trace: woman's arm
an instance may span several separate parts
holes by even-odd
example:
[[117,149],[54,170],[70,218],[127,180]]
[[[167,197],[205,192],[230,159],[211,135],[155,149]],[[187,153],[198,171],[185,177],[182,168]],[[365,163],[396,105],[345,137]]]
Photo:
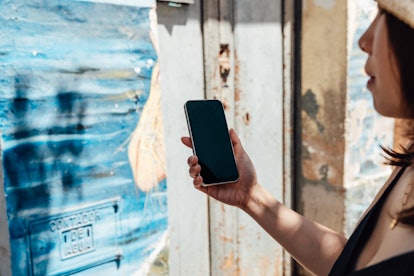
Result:
[[[302,216],[285,206],[277,200],[260,185],[258,183],[255,169],[249,157],[242,147],[241,143],[234,130],[230,130],[230,136],[232,141],[238,169],[239,173],[239,180],[235,183],[231,183],[223,185],[207,186],[202,186],[203,179],[200,175],[201,168],[198,162],[197,156],[192,156],[188,157],[189,172],[193,180],[194,187],[219,201],[229,205],[235,206],[243,210],[255,220],[301,264],[314,273],[318,275],[327,275],[343,248],[346,241],[345,237],[329,229]],[[191,141],[189,137],[183,137],[182,141],[186,146],[191,147]]]
[[313,273],[317,275],[327,275],[341,252],[347,240],[345,237],[330,229],[306,218],[283,205],[264,189],[260,185],[256,185],[248,203],[243,210],[248,214],[283,247],[290,253],[293,258]]

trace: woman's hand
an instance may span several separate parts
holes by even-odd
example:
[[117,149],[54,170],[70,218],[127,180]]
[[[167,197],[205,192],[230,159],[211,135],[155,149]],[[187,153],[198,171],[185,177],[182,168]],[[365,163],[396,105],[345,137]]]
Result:
[[[244,150],[234,130],[230,130],[230,136],[234,149],[239,175],[239,182],[213,186],[201,186],[203,180],[199,174],[201,169],[197,156],[189,156],[188,161],[190,176],[195,179],[193,181],[195,187],[210,196],[224,203],[239,207],[254,219],[300,263],[317,275],[326,275],[329,271],[342,250],[346,242],[346,238],[340,234],[306,218],[285,206],[264,189],[257,181],[256,171],[250,159]],[[183,137],[182,141],[186,146],[191,147],[192,145],[189,137]]]
[[[235,131],[232,128],[229,132],[233,146],[239,175],[239,180],[234,183],[223,184],[211,186],[202,186],[203,180],[199,174],[201,170],[201,166],[199,165],[197,156],[193,155],[188,158],[189,171],[190,175],[193,179],[193,183],[196,188],[210,196],[226,204],[235,206],[244,209],[249,201],[251,197],[253,189],[257,184],[257,178],[255,169],[250,159],[244,150],[238,137]],[[191,148],[192,146],[191,139],[188,137],[182,137],[181,140],[183,144]]]

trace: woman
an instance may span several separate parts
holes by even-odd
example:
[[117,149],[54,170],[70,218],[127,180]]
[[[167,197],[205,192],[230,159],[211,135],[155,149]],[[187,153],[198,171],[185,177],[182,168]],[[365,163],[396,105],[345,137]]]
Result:
[[[414,187],[414,164],[414,147],[399,153],[384,149],[389,156],[389,163],[396,166],[391,176],[380,191],[349,240],[342,235],[304,217],[286,207],[266,191],[257,181],[256,173],[253,165],[243,148],[234,130],[229,130],[234,149],[240,176],[238,183],[207,187],[201,186],[200,166],[196,156],[190,156],[188,160],[190,174],[197,189],[222,202],[242,209],[254,219],[300,263],[312,272],[319,275],[414,275],[414,220]],[[368,58],[365,69],[370,78],[366,86],[372,92],[375,109],[382,115],[397,118],[414,118],[414,90],[414,64],[414,0],[378,0],[379,12],[369,28],[359,40],[360,48],[368,54]],[[182,141],[186,146],[191,147],[190,137],[183,137]]]

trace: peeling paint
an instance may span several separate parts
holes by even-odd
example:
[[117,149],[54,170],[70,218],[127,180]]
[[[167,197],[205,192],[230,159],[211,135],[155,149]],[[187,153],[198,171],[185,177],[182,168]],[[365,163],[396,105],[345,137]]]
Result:
[[[71,1],[16,0],[0,2],[0,23],[2,34],[7,34],[8,39],[0,41],[0,50],[2,54],[0,91],[3,174],[1,193],[7,204],[0,200],[1,214],[7,214],[8,221],[0,218],[0,239],[9,231],[8,249],[11,253],[11,261],[2,261],[7,255],[0,249],[0,274],[5,276],[4,266],[14,275],[72,274],[81,271],[87,275],[104,271],[109,274],[131,275],[134,271],[145,271],[165,244],[168,222],[164,148],[159,100],[158,57],[156,38],[157,25],[155,8],[143,8],[130,1],[105,1],[113,4]],[[64,224],[63,228],[51,230],[49,225],[59,221]],[[150,187],[157,188],[156,192],[149,191]],[[134,178],[141,189],[136,189]],[[76,226],[72,218],[78,218]]]
[[325,128],[323,124],[317,119],[318,112],[320,108],[320,107],[316,99],[316,95],[313,93],[311,89],[308,89],[304,95],[302,97],[303,109],[306,114],[314,121],[320,133],[324,132]]
[[319,106],[316,99],[316,95],[313,93],[311,89],[308,89],[302,98],[303,104],[303,109],[309,117],[315,120],[316,120],[316,117],[319,110]]
[[332,154],[336,152],[341,153],[343,145],[342,143],[333,143],[327,144],[320,139],[316,138],[307,137],[308,142],[303,144],[302,149],[302,174],[306,182],[324,185],[328,189],[332,189],[332,187],[338,187],[342,184],[343,166],[343,159],[341,154]]
[[229,44],[221,44],[220,47],[219,58],[220,76],[223,83],[223,86],[227,87],[227,79],[230,73],[230,53]]
[[[303,214],[311,219],[322,223],[337,231],[343,231],[344,209],[344,199],[345,195],[343,187],[344,157],[344,129],[346,98],[347,62],[347,0],[305,0],[303,4],[301,48],[301,85],[300,112],[301,163],[299,196],[297,209]],[[335,214],[326,210],[334,210]]]

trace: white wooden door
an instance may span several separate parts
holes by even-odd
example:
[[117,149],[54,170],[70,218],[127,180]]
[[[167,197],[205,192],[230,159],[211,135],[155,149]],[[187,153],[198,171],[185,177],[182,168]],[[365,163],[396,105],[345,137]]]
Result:
[[[286,142],[290,127],[290,81],[284,81],[283,76],[289,66],[290,44],[284,51],[282,1],[206,0],[174,8],[165,4],[158,3],[158,11],[162,96],[167,155],[167,173],[169,197],[170,263],[170,275],[288,275],[290,260],[280,246],[249,217],[238,209],[224,205],[206,197],[193,188],[186,163],[191,151],[180,144],[179,137],[187,134],[183,109],[184,102],[189,99],[218,98],[224,102],[229,126],[235,128],[254,163],[261,183],[280,200],[290,204],[290,185],[289,166],[290,142]],[[284,86],[287,91],[284,96]]]

